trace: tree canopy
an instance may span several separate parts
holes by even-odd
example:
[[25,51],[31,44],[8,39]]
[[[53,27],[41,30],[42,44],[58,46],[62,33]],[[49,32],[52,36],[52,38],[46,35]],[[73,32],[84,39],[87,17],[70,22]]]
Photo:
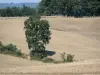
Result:
[[45,47],[47,43],[48,45],[50,38],[51,40],[50,34],[51,36],[51,33],[49,29],[50,25],[49,25],[48,21],[44,20],[40,20],[40,17],[38,16],[33,16],[35,17],[30,17],[30,18],[26,20],[24,25],[26,26],[24,27],[27,41],[29,49],[30,49],[30,55],[41,59],[47,56],[47,54],[45,50]]
[[39,8],[38,6],[39,10],[39,13],[42,15],[50,15],[48,16],[53,15],[62,15],[79,17],[86,16],[100,16],[100,0],[41,0],[40,4],[39,2]]
[[23,7],[22,8],[18,7],[9,7],[1,9],[0,10],[0,16],[3,17],[10,17],[23,16],[29,16],[37,14],[36,13],[36,9],[35,8],[31,8],[27,6],[23,5]]

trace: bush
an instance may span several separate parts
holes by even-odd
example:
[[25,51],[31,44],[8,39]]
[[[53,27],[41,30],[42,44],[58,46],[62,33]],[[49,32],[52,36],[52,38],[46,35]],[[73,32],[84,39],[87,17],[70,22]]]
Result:
[[67,62],[73,62],[74,55],[68,54],[67,55]]
[[11,52],[17,52],[18,50],[15,45],[14,45],[10,43],[11,44],[9,44],[4,47],[6,51]]
[[54,59],[50,58],[44,58],[42,61],[45,63],[54,63]]
[[26,58],[25,55],[20,51],[22,50],[20,50],[15,46],[17,45],[9,44],[4,46],[1,41],[0,44],[0,53],[2,54],[6,54],[15,56],[19,57]]
[[16,56],[22,57],[23,56],[24,58],[24,54],[20,51],[22,50],[18,50],[14,53],[16,53]]
[[64,52],[62,53],[61,54],[61,58],[63,62],[66,62],[66,53]]
[[[74,55],[68,54],[66,55],[66,53],[65,52],[61,54],[61,58],[63,62],[73,62]],[[67,56],[67,57],[66,57]]]

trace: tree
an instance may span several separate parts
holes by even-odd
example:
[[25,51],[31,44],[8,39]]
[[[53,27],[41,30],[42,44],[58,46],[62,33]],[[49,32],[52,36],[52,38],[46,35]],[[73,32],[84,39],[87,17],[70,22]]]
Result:
[[39,13],[41,13],[41,15],[49,15],[49,16],[53,15],[57,15],[70,16],[78,17],[87,16],[100,16],[100,12],[99,14],[100,10],[100,0],[41,0],[40,4],[39,2],[39,8],[38,6],[39,10]]
[[26,26],[24,27],[27,41],[29,49],[30,49],[30,55],[38,58],[42,59],[47,56],[47,54],[45,50],[45,47],[47,43],[48,45],[50,38],[51,40],[50,34],[51,36],[51,33],[49,29],[50,26],[49,25],[48,21],[44,20],[40,20],[40,17],[36,17],[38,16],[34,17],[31,17],[25,21],[24,25]]
[[23,7],[22,8],[18,7],[13,6],[15,7],[9,7],[1,9],[0,10],[0,16],[5,17],[10,17],[23,16],[27,16],[36,15],[37,10],[35,8],[31,8],[27,6],[23,5]]
[[51,3],[51,0],[42,0],[39,4],[38,10],[39,8],[39,14],[44,15],[51,15],[50,11],[49,13],[50,10],[48,5],[52,4]]

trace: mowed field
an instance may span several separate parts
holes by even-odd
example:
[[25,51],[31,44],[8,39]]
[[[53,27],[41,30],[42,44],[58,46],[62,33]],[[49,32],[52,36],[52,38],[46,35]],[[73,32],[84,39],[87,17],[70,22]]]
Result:
[[[40,73],[62,73],[83,73],[95,73],[99,75],[100,71],[100,17],[84,18],[70,18],[59,16],[53,16],[49,17],[42,17],[42,19],[45,19],[49,21],[50,25],[50,29],[52,33],[50,42],[46,47],[47,50],[56,52],[56,54],[51,57],[57,60],[61,60],[60,54],[64,52],[66,52],[66,54],[71,54],[75,55],[75,61],[74,63],[60,64],[45,64],[41,62],[27,60],[14,57],[5,55],[0,55],[0,69],[4,69],[2,71],[5,72],[22,72],[26,73],[28,72],[33,73],[31,72]],[[1,41],[5,44],[12,43],[16,45],[17,45],[18,48],[22,50],[23,53],[28,54],[29,54],[29,50],[26,41],[25,34],[23,29],[24,27],[24,22],[27,18],[28,17],[24,17],[22,18],[0,18],[0,41]],[[11,68],[9,69],[5,69],[6,68]],[[22,68],[19,68],[20,66]],[[17,66],[18,68],[16,68]]]

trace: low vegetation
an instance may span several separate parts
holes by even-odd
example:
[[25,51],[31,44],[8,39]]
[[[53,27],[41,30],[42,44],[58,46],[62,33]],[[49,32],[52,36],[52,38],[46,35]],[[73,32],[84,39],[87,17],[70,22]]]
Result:
[[74,61],[73,58],[74,60],[74,55],[68,54],[67,55],[67,62],[73,62]]
[[54,59],[50,58],[44,58],[42,61],[45,63],[54,63],[56,61]]
[[74,61],[73,58],[74,60],[74,55],[68,54],[67,55],[64,51],[64,53],[61,53],[61,58],[63,62],[73,62]]
[[61,59],[63,60],[59,61],[58,61],[52,58],[44,58],[42,61],[42,62],[47,63],[52,63],[56,64],[63,63],[73,62],[74,60],[74,55],[68,54],[67,55],[64,51],[64,53],[61,53]]
[[61,58],[63,62],[66,62],[66,53],[64,52],[65,53],[61,53]]
[[11,44],[11,43],[7,45],[3,45],[1,41],[0,42],[0,54],[12,55],[13,56],[24,58],[26,58],[25,55],[20,51],[22,50],[19,50],[16,46],[16,45]]
[[30,56],[30,60],[41,61],[43,60],[37,56],[35,56],[31,54]]

